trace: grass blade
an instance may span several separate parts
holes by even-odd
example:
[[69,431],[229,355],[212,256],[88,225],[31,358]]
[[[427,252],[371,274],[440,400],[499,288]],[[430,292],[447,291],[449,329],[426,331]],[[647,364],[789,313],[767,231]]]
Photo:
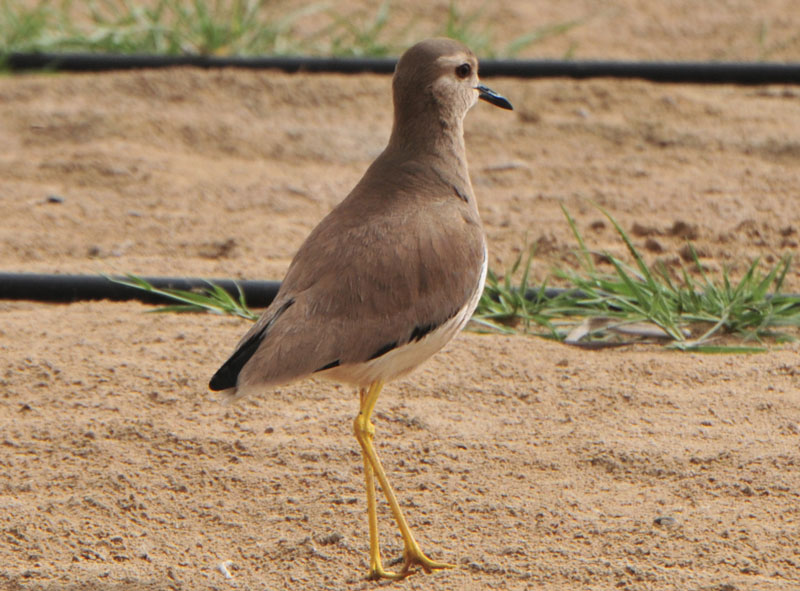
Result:
[[208,312],[216,314],[228,314],[255,321],[259,315],[247,308],[241,288],[237,286],[239,293],[238,301],[222,288],[209,282],[209,287],[201,292],[171,289],[158,289],[142,278],[132,274],[125,274],[125,279],[108,276],[105,277],[112,282],[162,296],[178,303],[158,308],[154,312]]

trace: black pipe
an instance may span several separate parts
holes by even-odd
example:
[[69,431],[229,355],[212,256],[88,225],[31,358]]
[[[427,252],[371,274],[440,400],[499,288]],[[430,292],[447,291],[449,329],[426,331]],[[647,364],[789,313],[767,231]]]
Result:
[[[0,300],[22,300],[57,303],[66,303],[91,300],[127,301],[134,300],[155,304],[174,303],[171,299],[159,294],[121,284],[111,280],[131,282],[129,278],[122,276],[107,277],[103,276],[18,273],[0,273]],[[276,295],[280,286],[280,281],[153,277],[143,277],[142,279],[157,289],[174,289],[187,291],[208,289],[212,284],[220,287],[237,299],[240,289],[248,306],[256,308],[263,308],[269,305]],[[571,290],[555,288],[545,288],[543,297],[550,299]],[[525,296],[529,299],[539,298],[539,289],[529,289]]]
[[291,73],[300,71],[316,73],[323,72],[356,74],[365,72],[389,74],[393,72],[397,60],[393,58],[342,58],[265,56],[261,57],[186,55],[153,55],[53,53],[12,53],[5,57],[5,66],[13,71],[40,70],[50,70],[80,72],[97,72],[101,71],[188,66],[203,68],[218,68],[231,67],[249,69],[276,69]]
[[773,83],[800,84],[800,63],[781,63],[767,62],[755,63],[733,62],[636,62],[614,61],[567,61],[545,60],[524,61],[496,60],[487,65],[481,62],[481,76],[492,76],[536,78],[549,77],[565,77],[579,79],[602,77],[621,78],[637,78],[656,82],[695,83],[769,84]]
[[[579,79],[600,77],[635,78],[659,82],[758,84],[800,84],[800,63],[752,62],[649,62],[550,60],[497,60],[487,59],[481,61],[481,77],[497,76],[527,78],[564,77]],[[397,58],[349,58],[327,57],[275,56],[260,57],[185,55],[174,56],[60,53],[9,53],[0,60],[11,71],[48,70],[80,72],[187,66],[206,68],[233,67],[251,69],[277,69],[286,72],[375,73],[392,74]]]
[[[54,275],[23,273],[0,273],[0,300],[25,300],[45,302],[65,303],[88,300],[110,300],[117,301],[136,300],[148,303],[162,304],[173,301],[160,295],[117,283],[104,276],[72,275]],[[248,305],[256,308],[265,307],[274,299],[280,285],[278,281],[214,279],[157,277],[147,277],[143,279],[158,289],[197,290],[208,288],[212,284],[219,286],[238,299],[237,284],[244,295]],[[113,277],[122,281],[130,281],[125,277]]]
[[[122,276],[106,277],[102,276],[19,273],[0,273],[0,300],[23,300],[58,303],[66,303],[91,300],[104,300],[121,301],[136,300],[148,303],[162,303],[174,301],[164,296],[118,283],[114,280],[130,282],[129,278]],[[274,298],[280,286],[280,281],[216,279],[162,277],[143,277],[142,279],[157,289],[170,289],[190,291],[207,289],[212,284],[220,287],[237,299],[240,290],[248,305],[256,308],[267,307]],[[545,288],[545,298],[552,298],[566,291],[557,288]],[[531,299],[537,297],[539,290],[530,289],[526,297]]]

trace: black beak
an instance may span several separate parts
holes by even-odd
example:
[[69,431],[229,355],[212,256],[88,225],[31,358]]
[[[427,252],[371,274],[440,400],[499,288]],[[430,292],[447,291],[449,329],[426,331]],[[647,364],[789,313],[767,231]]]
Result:
[[479,85],[475,87],[479,92],[479,98],[501,108],[508,110],[513,110],[513,106],[506,98],[483,85]]

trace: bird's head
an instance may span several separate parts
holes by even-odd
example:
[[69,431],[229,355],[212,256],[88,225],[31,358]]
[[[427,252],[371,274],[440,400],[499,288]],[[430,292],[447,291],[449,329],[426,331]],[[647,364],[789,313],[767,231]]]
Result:
[[469,48],[457,41],[446,38],[435,38],[423,41],[413,46],[402,55],[396,67],[393,83],[395,110],[413,116],[434,109],[440,117],[462,119],[468,110],[480,99],[505,109],[513,108],[508,100],[480,83],[478,76],[478,60]]

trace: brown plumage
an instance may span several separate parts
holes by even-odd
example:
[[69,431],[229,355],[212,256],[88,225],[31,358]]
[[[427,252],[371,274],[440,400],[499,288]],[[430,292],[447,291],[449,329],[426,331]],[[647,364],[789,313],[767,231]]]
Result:
[[[275,300],[240,342],[235,352],[213,377],[210,386],[233,400],[248,393],[313,375],[353,384],[361,389],[362,407],[355,429],[363,448],[369,491],[373,471],[382,478],[382,471],[372,458],[369,416],[382,384],[407,373],[440,348],[468,321],[482,290],[486,269],[486,244],[467,167],[462,124],[465,113],[480,98],[509,109],[509,102],[478,83],[476,58],[463,44],[447,39],[433,39],[415,45],[400,58],[393,81],[395,115],[391,141],[347,197],[327,215],[309,235],[293,259]],[[399,576],[381,569],[376,538],[371,548],[371,577],[405,576],[415,564],[426,570],[448,566],[426,559],[409,533],[402,532],[406,545],[406,562]],[[371,539],[375,490],[368,498]]]

